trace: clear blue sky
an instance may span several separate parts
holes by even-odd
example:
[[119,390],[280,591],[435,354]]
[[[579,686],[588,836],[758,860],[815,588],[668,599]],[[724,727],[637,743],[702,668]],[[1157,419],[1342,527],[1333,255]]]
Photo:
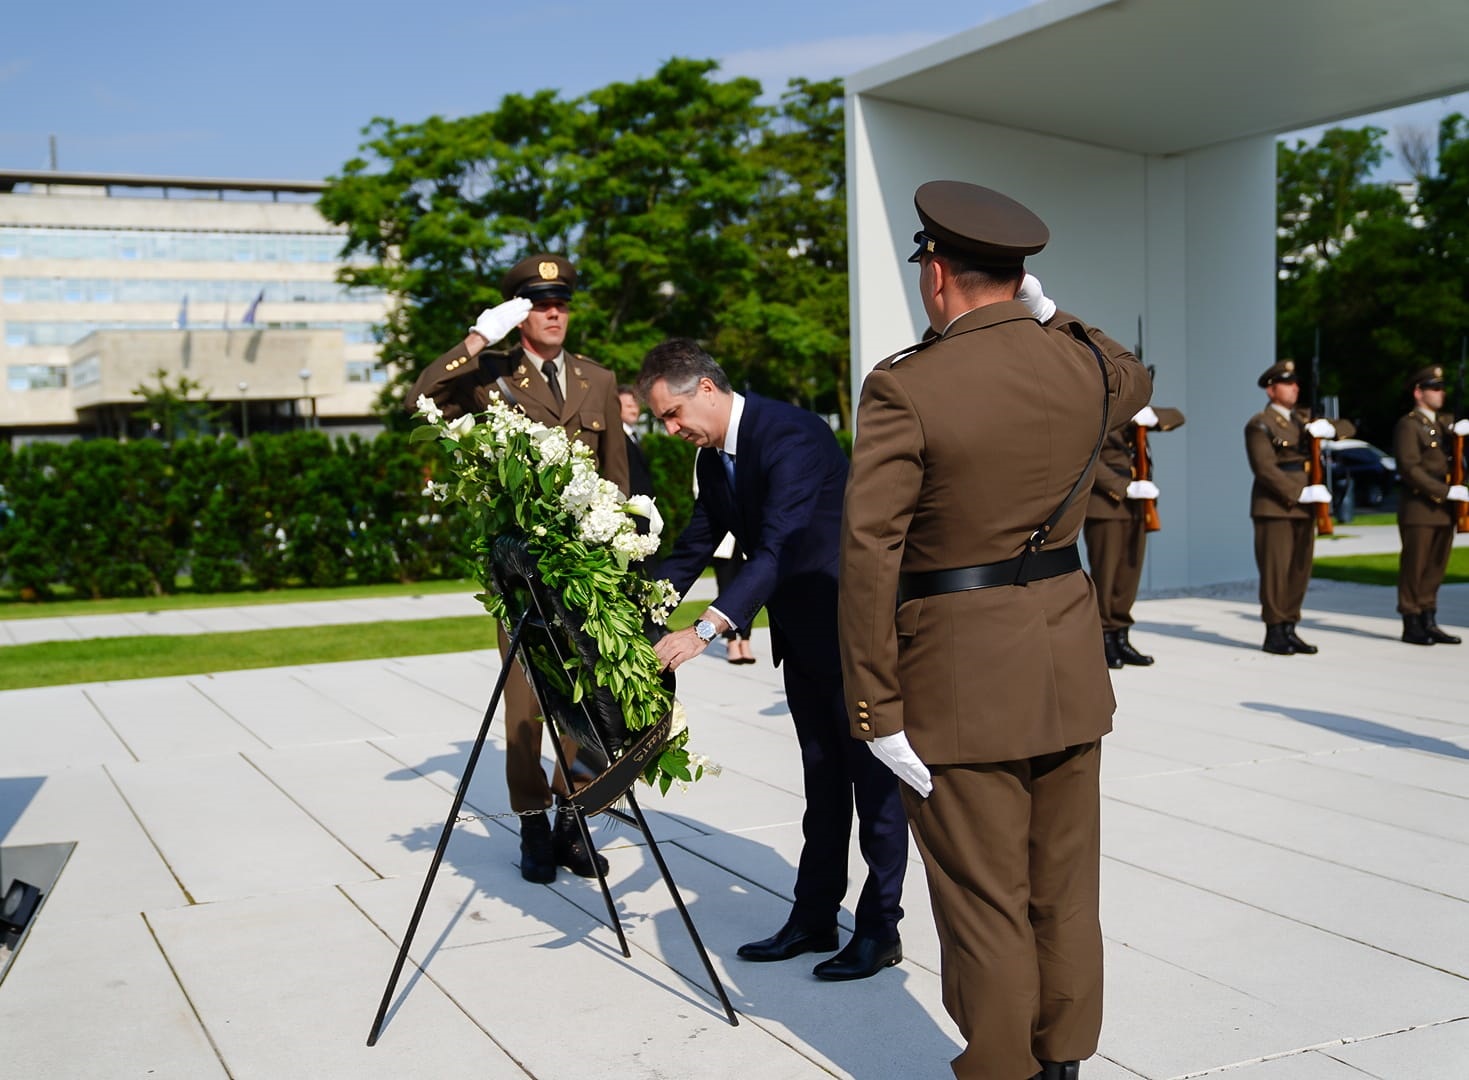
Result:
[[[931,5],[875,0],[813,3],[796,0],[745,0],[716,4],[687,0],[573,0],[545,6],[490,0],[361,1],[328,5],[315,0],[256,0],[246,3],[13,0],[0,23],[0,167],[46,168],[49,134],[58,136],[58,165],[65,170],[292,179],[319,178],[334,172],[357,150],[361,128],[376,115],[412,122],[433,114],[462,115],[494,108],[504,93],[556,88],[571,96],[610,82],[646,76],[671,55],[719,59],[727,73],[755,75],[773,93],[791,76],[840,76],[1027,5],[1028,0],[982,0],[965,4]],[[1435,102],[1412,107],[1405,120],[1432,130],[1450,106]],[[1469,113],[1469,94],[1451,104]],[[1401,117],[1375,121],[1392,130]]]

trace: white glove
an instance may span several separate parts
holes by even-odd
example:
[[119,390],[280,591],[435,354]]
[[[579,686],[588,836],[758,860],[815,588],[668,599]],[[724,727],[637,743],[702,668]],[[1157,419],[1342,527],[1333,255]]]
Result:
[[914,752],[904,732],[900,731],[890,735],[877,737],[868,744],[873,754],[902,781],[926,798],[932,790],[931,772]]
[[1462,419],[1455,422],[1451,430],[1456,436],[1469,436],[1469,419]]
[[1145,480],[1134,480],[1129,483],[1126,489],[1126,498],[1136,500],[1157,499],[1159,495],[1159,489],[1153,482]]
[[1149,406],[1145,406],[1132,418],[1132,422],[1142,427],[1150,428],[1158,426],[1159,419],[1155,411]]
[[1452,485],[1446,496],[1447,500],[1463,502],[1469,502],[1469,488],[1464,485]]
[[1042,285],[1034,275],[1027,273],[1024,277],[1016,299],[1025,304],[1036,318],[1042,323],[1049,321],[1055,314],[1057,307],[1055,303],[1045,296]]
[[477,333],[491,346],[497,343],[523,322],[533,306],[528,298],[516,297],[481,313],[470,331]]
[[1313,503],[1324,503],[1329,504],[1332,500],[1328,489],[1323,485],[1316,484],[1305,487],[1297,501],[1302,504]]
[[1327,419],[1316,419],[1306,425],[1307,433],[1315,438],[1332,439],[1336,437],[1336,428]]

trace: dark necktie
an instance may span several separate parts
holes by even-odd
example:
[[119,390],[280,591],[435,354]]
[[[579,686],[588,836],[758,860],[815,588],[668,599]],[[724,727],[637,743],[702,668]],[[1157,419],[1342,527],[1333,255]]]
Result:
[[556,366],[553,361],[548,360],[543,363],[541,370],[548,383],[558,414],[564,406],[564,398],[561,390]]
[[725,474],[732,492],[735,490],[735,466],[734,457],[720,449],[719,456],[724,468]]

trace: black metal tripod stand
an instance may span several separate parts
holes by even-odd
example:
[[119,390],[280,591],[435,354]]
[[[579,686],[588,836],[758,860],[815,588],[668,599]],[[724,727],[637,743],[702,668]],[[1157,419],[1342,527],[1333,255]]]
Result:
[[[564,665],[568,651],[552,630],[556,609],[532,563],[528,566],[522,554],[505,565],[497,549],[493,566],[498,592],[501,597],[528,596],[529,600],[515,622],[507,653],[462,776],[367,1040],[368,1047],[376,1044],[454,826],[461,809],[510,670],[510,659],[518,656],[553,731],[552,745],[563,776],[572,776],[559,736],[564,719],[547,702],[569,703],[550,686],[529,655],[528,639],[547,648]],[[604,812],[640,830],[732,1027],[738,1019],[633,792],[642,756],[635,748],[625,752],[609,769],[571,798],[567,805],[573,810],[585,849],[593,851],[586,814]],[[632,956],[599,860],[592,859],[607,911],[624,957]],[[587,698],[575,706],[584,714],[571,725],[579,733],[597,730]],[[626,799],[631,815],[609,806],[619,798]],[[658,726],[666,739],[667,717]]]

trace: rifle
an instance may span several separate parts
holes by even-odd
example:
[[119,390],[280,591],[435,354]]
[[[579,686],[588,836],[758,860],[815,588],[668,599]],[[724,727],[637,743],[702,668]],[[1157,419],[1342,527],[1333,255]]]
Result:
[[[1133,424],[1134,479],[1141,481],[1149,481],[1151,477],[1151,464],[1147,438],[1147,428],[1141,425]],[[1161,522],[1154,499],[1141,500],[1145,532],[1155,532],[1161,530]],[[1142,320],[1139,314],[1137,342],[1134,352],[1140,363],[1143,357],[1142,330]],[[1149,365],[1148,370],[1151,382],[1155,368]]]
[[[1466,436],[1454,435],[1454,455],[1451,473],[1451,484],[1456,485],[1463,485],[1465,481],[1465,466]],[[1469,353],[1469,336],[1461,337],[1461,355],[1458,368],[1458,393],[1459,419],[1464,417],[1466,379],[1466,353]],[[1455,509],[1456,533],[1469,533],[1469,503],[1458,502]]]
[[[1316,329],[1312,365],[1312,385],[1313,407],[1310,411],[1312,416],[1320,415],[1321,394],[1320,389],[1320,332],[1319,325]],[[1320,438],[1312,437],[1309,478],[1312,485],[1323,485],[1325,481]],[[1316,532],[1318,536],[1329,536],[1335,533],[1331,515],[1331,503],[1315,503]]]

